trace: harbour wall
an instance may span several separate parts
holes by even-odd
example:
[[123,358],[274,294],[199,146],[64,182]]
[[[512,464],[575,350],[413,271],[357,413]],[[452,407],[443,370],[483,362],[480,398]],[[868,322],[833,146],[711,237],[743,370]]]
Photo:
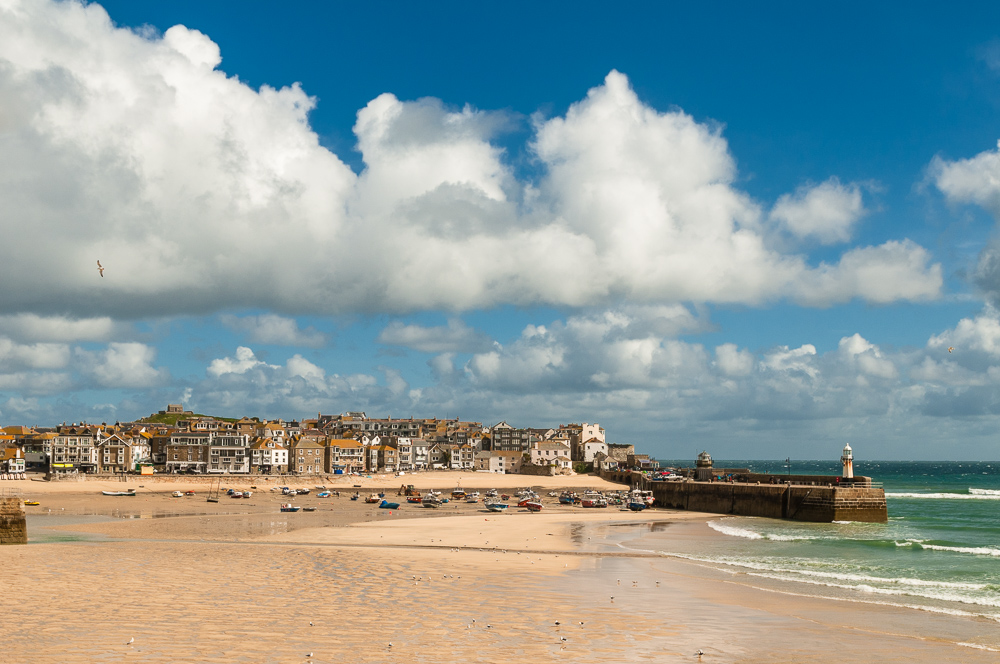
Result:
[[651,490],[658,506],[695,511],[742,516],[754,516],[816,522],[851,521],[885,523],[888,518],[884,489],[870,486],[870,481],[851,486],[831,486],[826,483],[800,484],[756,484],[735,482],[653,481],[638,473],[605,473],[606,479]]
[[0,545],[13,544],[27,544],[27,533],[24,507],[21,497],[0,497]]

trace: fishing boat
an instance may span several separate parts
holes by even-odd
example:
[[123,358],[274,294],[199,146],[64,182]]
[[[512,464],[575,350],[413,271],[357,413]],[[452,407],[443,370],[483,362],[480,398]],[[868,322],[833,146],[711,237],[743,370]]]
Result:
[[401,505],[398,503],[386,501],[384,498],[378,506],[381,509],[398,509]]
[[192,496],[196,495],[195,491],[193,490],[189,490],[185,492],[185,496]]
[[290,504],[281,504],[280,509],[281,512],[296,512],[300,511],[303,507]]
[[243,496],[242,497],[246,499],[250,498],[253,494],[253,492],[248,490],[243,492]]
[[535,501],[527,501],[524,506],[531,512],[539,512],[542,510],[542,506],[541,502]]
[[365,502],[371,504],[375,504],[379,503],[380,499],[374,492],[365,498]]
[[479,492],[474,491],[466,495],[465,500],[468,503],[478,503],[480,495]]
[[627,505],[628,509],[635,512],[643,511],[647,506],[643,501],[635,500],[630,500]]
[[243,497],[243,492],[241,491],[234,491],[230,493],[230,497],[236,499],[244,498]]
[[183,497],[183,493],[180,491],[173,491],[171,495],[173,497]]
[[608,500],[599,492],[594,490],[586,490],[581,498],[581,505],[586,508],[608,507]]
[[29,506],[37,506],[41,504],[37,501],[31,500],[26,500],[25,502],[24,500],[24,505]]
[[350,499],[350,500],[354,501],[358,501],[360,498],[360,494],[357,492],[351,496]]
[[129,489],[122,491],[102,491],[102,494],[106,496],[136,496],[136,489]]
[[308,507],[303,507],[302,510],[308,512],[312,512],[317,511],[317,507],[313,506],[306,506]]
[[499,502],[491,502],[484,505],[489,511],[494,512],[504,512],[508,508],[508,504]]
[[297,490],[297,493],[305,495],[310,493],[310,489],[306,487]]
[[322,491],[316,495],[319,498],[327,498],[331,496],[331,493],[328,491]]
[[573,505],[577,500],[577,496],[574,492],[568,491],[563,491],[559,496],[559,503],[564,504]]
[[630,501],[636,501],[643,502],[647,507],[651,507],[654,505],[655,499],[652,491],[635,488],[630,492],[629,497]]
[[419,496],[409,496],[405,499],[407,503],[417,504],[421,504],[423,499]]
[[421,504],[425,507],[430,508],[435,508],[439,507],[443,503],[440,497],[431,491],[430,493],[424,495],[420,500]]
[[466,494],[465,490],[460,487],[456,487],[451,493],[451,497],[454,499],[458,499],[465,498]]
[[488,500],[495,498],[499,498],[499,494],[497,489],[489,489],[485,494],[483,499]]

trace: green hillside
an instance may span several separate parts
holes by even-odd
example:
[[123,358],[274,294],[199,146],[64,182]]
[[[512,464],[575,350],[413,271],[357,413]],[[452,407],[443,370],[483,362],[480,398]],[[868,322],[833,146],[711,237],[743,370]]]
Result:
[[195,417],[211,417],[217,420],[229,422],[235,422],[239,418],[230,418],[218,416],[213,416],[187,412],[185,413],[161,413],[153,414],[140,420],[143,423],[160,424],[174,426],[178,420],[188,419]]

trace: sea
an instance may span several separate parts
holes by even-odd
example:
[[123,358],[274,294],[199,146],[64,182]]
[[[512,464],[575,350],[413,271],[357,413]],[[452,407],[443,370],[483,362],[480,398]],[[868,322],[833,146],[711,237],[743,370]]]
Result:
[[[827,597],[839,600],[883,604],[1000,623],[1000,462],[900,462],[855,460],[855,473],[882,483],[887,497],[889,520],[884,524],[845,522],[817,524],[752,517],[719,516],[708,521],[708,527],[722,536],[706,538],[674,537],[670,527],[641,538],[641,548],[694,561],[736,574],[755,585],[788,593]],[[784,461],[716,460],[717,466],[780,474],[787,472]],[[840,475],[840,463],[825,461],[794,461],[790,469],[793,474]]]

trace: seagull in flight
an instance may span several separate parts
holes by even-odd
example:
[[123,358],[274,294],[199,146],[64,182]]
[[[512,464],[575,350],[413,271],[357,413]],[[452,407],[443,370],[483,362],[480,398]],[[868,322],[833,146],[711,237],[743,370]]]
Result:
[[104,269],[102,265],[101,264],[100,260],[97,260],[98,271],[99,271],[101,277],[105,276],[104,275]]
[[949,353],[952,353],[954,351],[954,347],[950,347],[947,349]]

